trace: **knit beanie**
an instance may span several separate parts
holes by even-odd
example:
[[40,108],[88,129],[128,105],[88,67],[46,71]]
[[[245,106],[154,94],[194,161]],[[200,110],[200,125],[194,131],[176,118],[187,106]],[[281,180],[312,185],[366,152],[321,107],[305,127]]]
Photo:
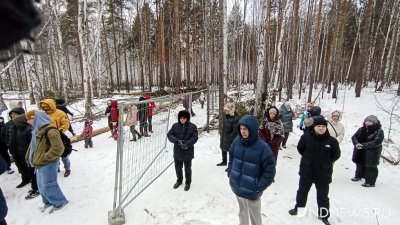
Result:
[[36,110],[32,109],[34,110],[29,110],[26,114],[25,112],[25,116],[27,120],[32,119],[34,118]]
[[327,122],[323,116],[314,116],[313,119],[313,126],[322,125],[327,126]]
[[377,124],[379,120],[378,119],[375,115],[370,115],[366,117],[364,121],[365,123],[365,121],[369,121],[373,123],[373,124]]

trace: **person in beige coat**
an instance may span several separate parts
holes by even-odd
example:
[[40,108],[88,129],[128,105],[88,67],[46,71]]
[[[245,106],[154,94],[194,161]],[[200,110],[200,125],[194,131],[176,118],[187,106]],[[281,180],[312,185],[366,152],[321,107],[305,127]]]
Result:
[[341,143],[344,137],[345,132],[344,125],[340,122],[342,117],[342,113],[338,110],[336,110],[332,112],[329,119],[328,120],[328,129],[331,136],[337,139],[339,143]]
[[[127,114],[126,119],[124,123],[125,126],[129,126],[130,128],[130,133],[131,131],[133,138],[129,141],[136,141],[136,140],[141,138],[141,136],[139,132],[135,129],[135,127],[138,123],[137,114],[138,114],[138,110],[136,106],[137,105],[131,104],[133,105],[127,105]],[[136,135],[138,136],[136,139]]]

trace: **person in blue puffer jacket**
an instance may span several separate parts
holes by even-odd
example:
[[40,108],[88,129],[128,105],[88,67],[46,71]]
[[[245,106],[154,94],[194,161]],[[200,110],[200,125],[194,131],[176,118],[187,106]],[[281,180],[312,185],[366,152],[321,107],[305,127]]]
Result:
[[232,190],[236,195],[239,205],[239,216],[240,224],[249,224],[249,216],[252,225],[262,225],[261,210],[261,202],[260,198],[266,188],[270,186],[274,179],[276,171],[275,168],[276,163],[272,151],[266,143],[259,138],[258,133],[258,125],[257,120],[254,116],[246,115],[239,120],[237,127],[239,134],[232,143],[229,156],[228,171],[229,182]]

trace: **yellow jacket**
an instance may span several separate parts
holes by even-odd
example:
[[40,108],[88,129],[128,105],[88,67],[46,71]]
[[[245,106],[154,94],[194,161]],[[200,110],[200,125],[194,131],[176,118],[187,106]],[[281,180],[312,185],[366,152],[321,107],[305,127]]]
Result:
[[64,132],[66,132],[69,128],[70,125],[69,120],[66,114],[62,111],[56,108],[56,105],[53,99],[46,99],[42,101],[39,103],[40,107],[44,112],[43,108],[45,104],[46,105],[49,106],[50,110],[49,111],[45,111],[46,113],[50,118],[51,119],[50,124],[51,125],[55,127],[59,130],[61,130]]

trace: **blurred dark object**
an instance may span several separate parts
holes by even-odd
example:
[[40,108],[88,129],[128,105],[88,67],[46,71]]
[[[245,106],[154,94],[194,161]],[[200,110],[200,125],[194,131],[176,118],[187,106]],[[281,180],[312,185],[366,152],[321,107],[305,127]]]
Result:
[[32,29],[39,25],[41,21],[38,13],[36,9],[33,4],[33,0],[0,0],[0,50],[6,49],[10,47],[15,43],[22,39],[27,38],[33,40],[31,33]]

